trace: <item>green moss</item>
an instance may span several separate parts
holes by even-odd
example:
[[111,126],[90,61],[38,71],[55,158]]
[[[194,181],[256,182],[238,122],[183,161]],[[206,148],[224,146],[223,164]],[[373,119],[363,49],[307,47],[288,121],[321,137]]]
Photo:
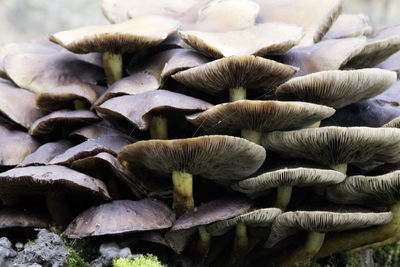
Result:
[[321,265],[314,261],[312,261],[308,262],[305,266],[306,267],[321,267]]
[[141,255],[140,257],[134,258],[132,259],[131,257],[125,258],[113,259],[113,266],[116,267],[139,267],[143,266],[150,267],[166,267],[166,265],[164,265],[159,261],[157,257],[151,254],[146,254],[148,255]]
[[69,252],[69,256],[67,259],[67,267],[88,267],[90,266],[88,262],[87,262],[80,256],[78,252],[71,248],[67,248],[68,252]]
[[90,243],[90,241],[86,240],[70,240],[66,239],[64,242],[69,253],[69,256],[67,260],[67,267],[89,267],[89,262],[90,262],[95,259],[99,256],[99,252],[97,247]]
[[358,257],[358,252],[351,251],[346,253],[346,267],[359,267],[360,265],[360,263]]
[[399,242],[392,244],[377,248],[374,251],[374,260],[377,266],[396,266],[399,264],[400,260],[400,242]]

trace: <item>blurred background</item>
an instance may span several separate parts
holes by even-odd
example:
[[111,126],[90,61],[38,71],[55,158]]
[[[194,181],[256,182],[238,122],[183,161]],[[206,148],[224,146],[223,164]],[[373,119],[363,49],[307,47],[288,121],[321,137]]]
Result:
[[[103,16],[101,10],[101,0],[0,0],[0,43],[30,40],[46,37],[50,33],[54,33],[58,31],[89,25],[102,24],[107,24],[108,22]],[[366,13],[370,18],[374,29],[378,29],[400,23],[400,0],[346,0],[344,13]]]

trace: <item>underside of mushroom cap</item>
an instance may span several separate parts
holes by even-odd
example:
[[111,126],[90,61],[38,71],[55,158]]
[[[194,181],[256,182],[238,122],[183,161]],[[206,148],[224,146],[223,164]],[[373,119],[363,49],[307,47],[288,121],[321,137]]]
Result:
[[293,67],[279,63],[275,61],[253,56],[245,55],[243,56],[233,56],[217,60],[183,71],[179,72],[172,76],[174,79],[188,87],[197,89],[211,94],[215,94],[233,88],[243,87],[247,89],[261,89],[270,90],[283,83],[295,75],[298,70]]
[[294,25],[275,23],[270,23],[258,24],[250,28],[243,30],[218,33],[219,32],[185,31],[179,31],[179,35],[182,40],[196,50],[207,56],[214,58],[218,58],[227,57],[235,55],[252,55],[257,56],[274,55],[278,55],[282,54],[296,45],[300,40],[303,33],[301,27]]
[[262,101],[256,101],[242,100],[229,103],[219,104],[201,113],[186,116],[187,120],[195,125],[204,129],[209,133],[235,133],[239,130],[245,129],[263,132],[269,132],[279,130],[292,130],[310,126],[316,122],[331,116],[335,111],[334,109],[324,106],[306,103],[298,102]]
[[395,118],[389,122],[383,125],[382,127],[389,128],[400,128],[400,117],[397,117]]
[[48,218],[45,214],[43,214],[25,209],[9,208],[2,207],[0,210],[0,229],[18,228],[22,227],[24,228],[28,227],[41,228],[46,228],[49,226],[50,222]]
[[158,140],[140,141],[134,144],[126,146],[122,149],[118,156],[118,160],[122,162],[126,162],[129,168],[139,165],[143,165],[147,168],[164,173],[169,174],[175,171],[182,171],[209,179],[215,180],[220,182],[236,180],[247,176],[253,173],[261,166],[265,159],[266,155],[264,148],[260,146],[241,138],[226,136],[203,136],[201,137],[175,140]]
[[361,36],[367,36],[372,33],[372,28],[368,16],[364,14],[341,14],[337,19],[332,25],[329,30],[324,36],[323,40],[332,39],[343,38],[347,38]]
[[320,232],[324,233],[333,231],[337,232],[357,228],[363,228],[381,224],[387,224],[392,218],[392,212],[340,212],[318,211],[296,211],[294,212],[286,212],[278,216],[273,223],[271,233],[265,245],[267,247],[273,247],[275,244],[300,230],[306,230],[312,232]]
[[339,70],[325,71],[320,72],[301,77],[294,78],[288,81],[277,88],[276,93],[279,100],[295,100],[315,103],[330,106],[337,109],[356,102],[376,96],[386,90],[396,82],[397,76],[394,72],[378,69],[364,69],[358,70],[343,71]]
[[123,200],[118,200],[95,207],[90,208],[82,213],[71,222],[63,234],[69,238],[81,238],[91,236],[97,236],[110,235],[152,230],[163,229],[171,227],[175,219],[175,214],[164,203],[154,199],[144,199],[139,201]]
[[400,76],[400,52],[398,52],[394,54],[381,63],[382,64],[377,65],[377,68],[380,68],[388,70],[397,72],[399,78]]
[[346,163],[367,163],[371,161],[385,163],[394,163],[400,161],[400,156],[398,152],[400,148],[400,129],[388,128],[346,127],[323,127],[321,128],[311,128],[294,131],[282,132],[278,131],[264,134],[262,138],[262,145],[267,149],[275,151],[287,157],[296,157],[309,159],[324,165],[336,165]]
[[164,40],[171,34],[176,31],[179,26],[179,22],[171,18],[160,16],[149,15],[141,17],[118,24],[98,26],[91,26],[67,31],[59,32],[49,36],[49,40],[61,45],[70,51],[76,53],[82,53],[99,52],[103,53],[108,52],[119,54],[130,52],[135,52],[139,50],[160,44]]

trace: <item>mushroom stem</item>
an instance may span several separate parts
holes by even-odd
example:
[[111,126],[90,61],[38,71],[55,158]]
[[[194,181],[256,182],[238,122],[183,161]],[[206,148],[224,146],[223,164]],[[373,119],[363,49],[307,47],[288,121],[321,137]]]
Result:
[[74,215],[72,211],[69,206],[64,194],[63,193],[55,192],[50,192],[46,194],[46,197],[47,207],[52,218],[56,225],[66,225],[73,219]]
[[77,110],[81,110],[86,109],[86,103],[83,101],[78,99],[73,101],[74,105],[74,109]]
[[194,209],[193,188],[193,176],[189,173],[178,171],[173,171],[172,176],[174,190],[173,192],[174,210],[178,217],[185,213],[187,211]]
[[241,222],[236,225],[235,234],[235,238],[232,252],[228,266],[237,266],[237,264],[246,253],[249,242],[247,234],[247,227],[245,223]]
[[197,243],[197,251],[196,249],[197,254],[201,260],[202,261],[204,261],[207,257],[210,248],[211,240],[211,236],[208,232],[205,225],[203,225],[198,228],[199,235],[199,239]]
[[347,163],[342,163],[344,164],[331,165],[330,168],[332,169],[343,173],[346,174],[347,170]]
[[326,257],[332,254],[361,247],[368,248],[372,245],[373,246],[378,243],[393,238],[393,236],[400,232],[400,202],[399,202],[391,206],[390,210],[393,214],[392,220],[387,224],[379,226],[371,227],[366,229],[347,231],[328,236],[324,244],[319,251],[315,257],[317,259]]
[[261,141],[261,132],[255,131],[253,130],[243,129],[242,128],[241,133],[242,138],[243,138],[255,143],[256,144],[260,145]]
[[314,232],[309,232],[307,238],[306,244],[303,246],[297,249],[287,258],[278,266],[283,266],[287,267],[292,266],[303,266],[313,258],[315,254],[319,251],[324,241],[325,235],[324,233]]
[[168,119],[162,116],[153,116],[150,122],[150,135],[152,139],[158,139],[167,140],[168,138]]
[[315,123],[310,126],[310,128],[319,128],[321,123],[321,121],[319,121]]
[[292,192],[292,187],[290,186],[281,186],[277,188],[277,194],[275,204],[274,206],[277,208],[281,209],[283,211],[286,209],[290,201]]
[[123,68],[122,55],[120,54],[115,54],[110,52],[107,52],[103,53],[103,64],[107,80],[107,82],[108,86],[112,85],[115,81],[117,81],[121,79],[123,75]]
[[238,87],[236,88],[230,88],[229,92],[230,94],[230,102],[234,102],[239,100],[243,100],[246,99],[246,89],[243,87]]

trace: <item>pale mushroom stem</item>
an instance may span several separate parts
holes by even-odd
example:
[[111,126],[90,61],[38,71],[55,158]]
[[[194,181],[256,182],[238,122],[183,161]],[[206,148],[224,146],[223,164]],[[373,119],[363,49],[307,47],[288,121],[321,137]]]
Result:
[[286,267],[295,266],[303,266],[313,258],[315,254],[319,251],[324,241],[325,235],[324,233],[314,232],[309,232],[307,238],[306,244],[303,246],[297,249],[287,258],[278,266]]
[[177,216],[178,217],[185,213],[186,211],[190,211],[194,209],[193,188],[193,176],[189,173],[178,171],[173,171],[172,175],[173,185],[173,193],[174,209]]
[[73,218],[73,213],[64,194],[59,192],[50,192],[45,195],[47,196],[46,197],[47,207],[52,218],[56,225],[67,225]]
[[321,123],[321,121],[319,121],[315,123],[310,126],[310,128],[319,128]]
[[246,89],[243,87],[238,87],[236,88],[230,88],[229,92],[230,94],[230,102],[234,102],[239,100],[243,100],[246,99]]
[[330,168],[332,169],[343,173],[346,174],[347,170],[347,163],[342,163],[344,164],[331,165]]
[[198,228],[199,235],[199,239],[197,243],[197,254],[201,261],[204,261],[207,257],[210,248],[211,240],[211,236],[209,232],[207,230],[205,225],[203,225]]
[[81,100],[78,99],[73,101],[75,110],[81,110],[86,109],[86,103]]
[[162,116],[153,116],[150,122],[150,128],[149,126],[150,131],[150,135],[152,139],[156,139],[167,140],[168,138],[168,119]]
[[242,128],[241,133],[242,138],[243,138],[255,143],[256,144],[260,145],[261,141],[261,132],[255,131],[253,130],[243,129]]
[[235,238],[232,252],[229,263],[229,266],[235,266],[247,252],[247,248],[249,244],[249,242],[247,234],[247,227],[245,223],[241,222],[236,225],[235,234]]
[[393,214],[392,220],[387,224],[379,226],[371,227],[366,229],[347,231],[328,236],[328,238],[315,257],[317,259],[326,257],[332,254],[361,247],[365,248],[369,248],[370,245],[374,246],[376,244],[392,238],[400,233],[400,202],[399,202],[391,206],[390,210]]
[[103,65],[105,72],[108,86],[112,85],[114,82],[120,80],[123,76],[123,68],[122,55],[120,54],[115,54],[110,52],[107,52],[103,53]]
[[292,192],[292,187],[290,186],[281,186],[277,188],[277,192],[276,201],[274,206],[277,208],[281,209],[283,211],[286,209],[290,201]]

